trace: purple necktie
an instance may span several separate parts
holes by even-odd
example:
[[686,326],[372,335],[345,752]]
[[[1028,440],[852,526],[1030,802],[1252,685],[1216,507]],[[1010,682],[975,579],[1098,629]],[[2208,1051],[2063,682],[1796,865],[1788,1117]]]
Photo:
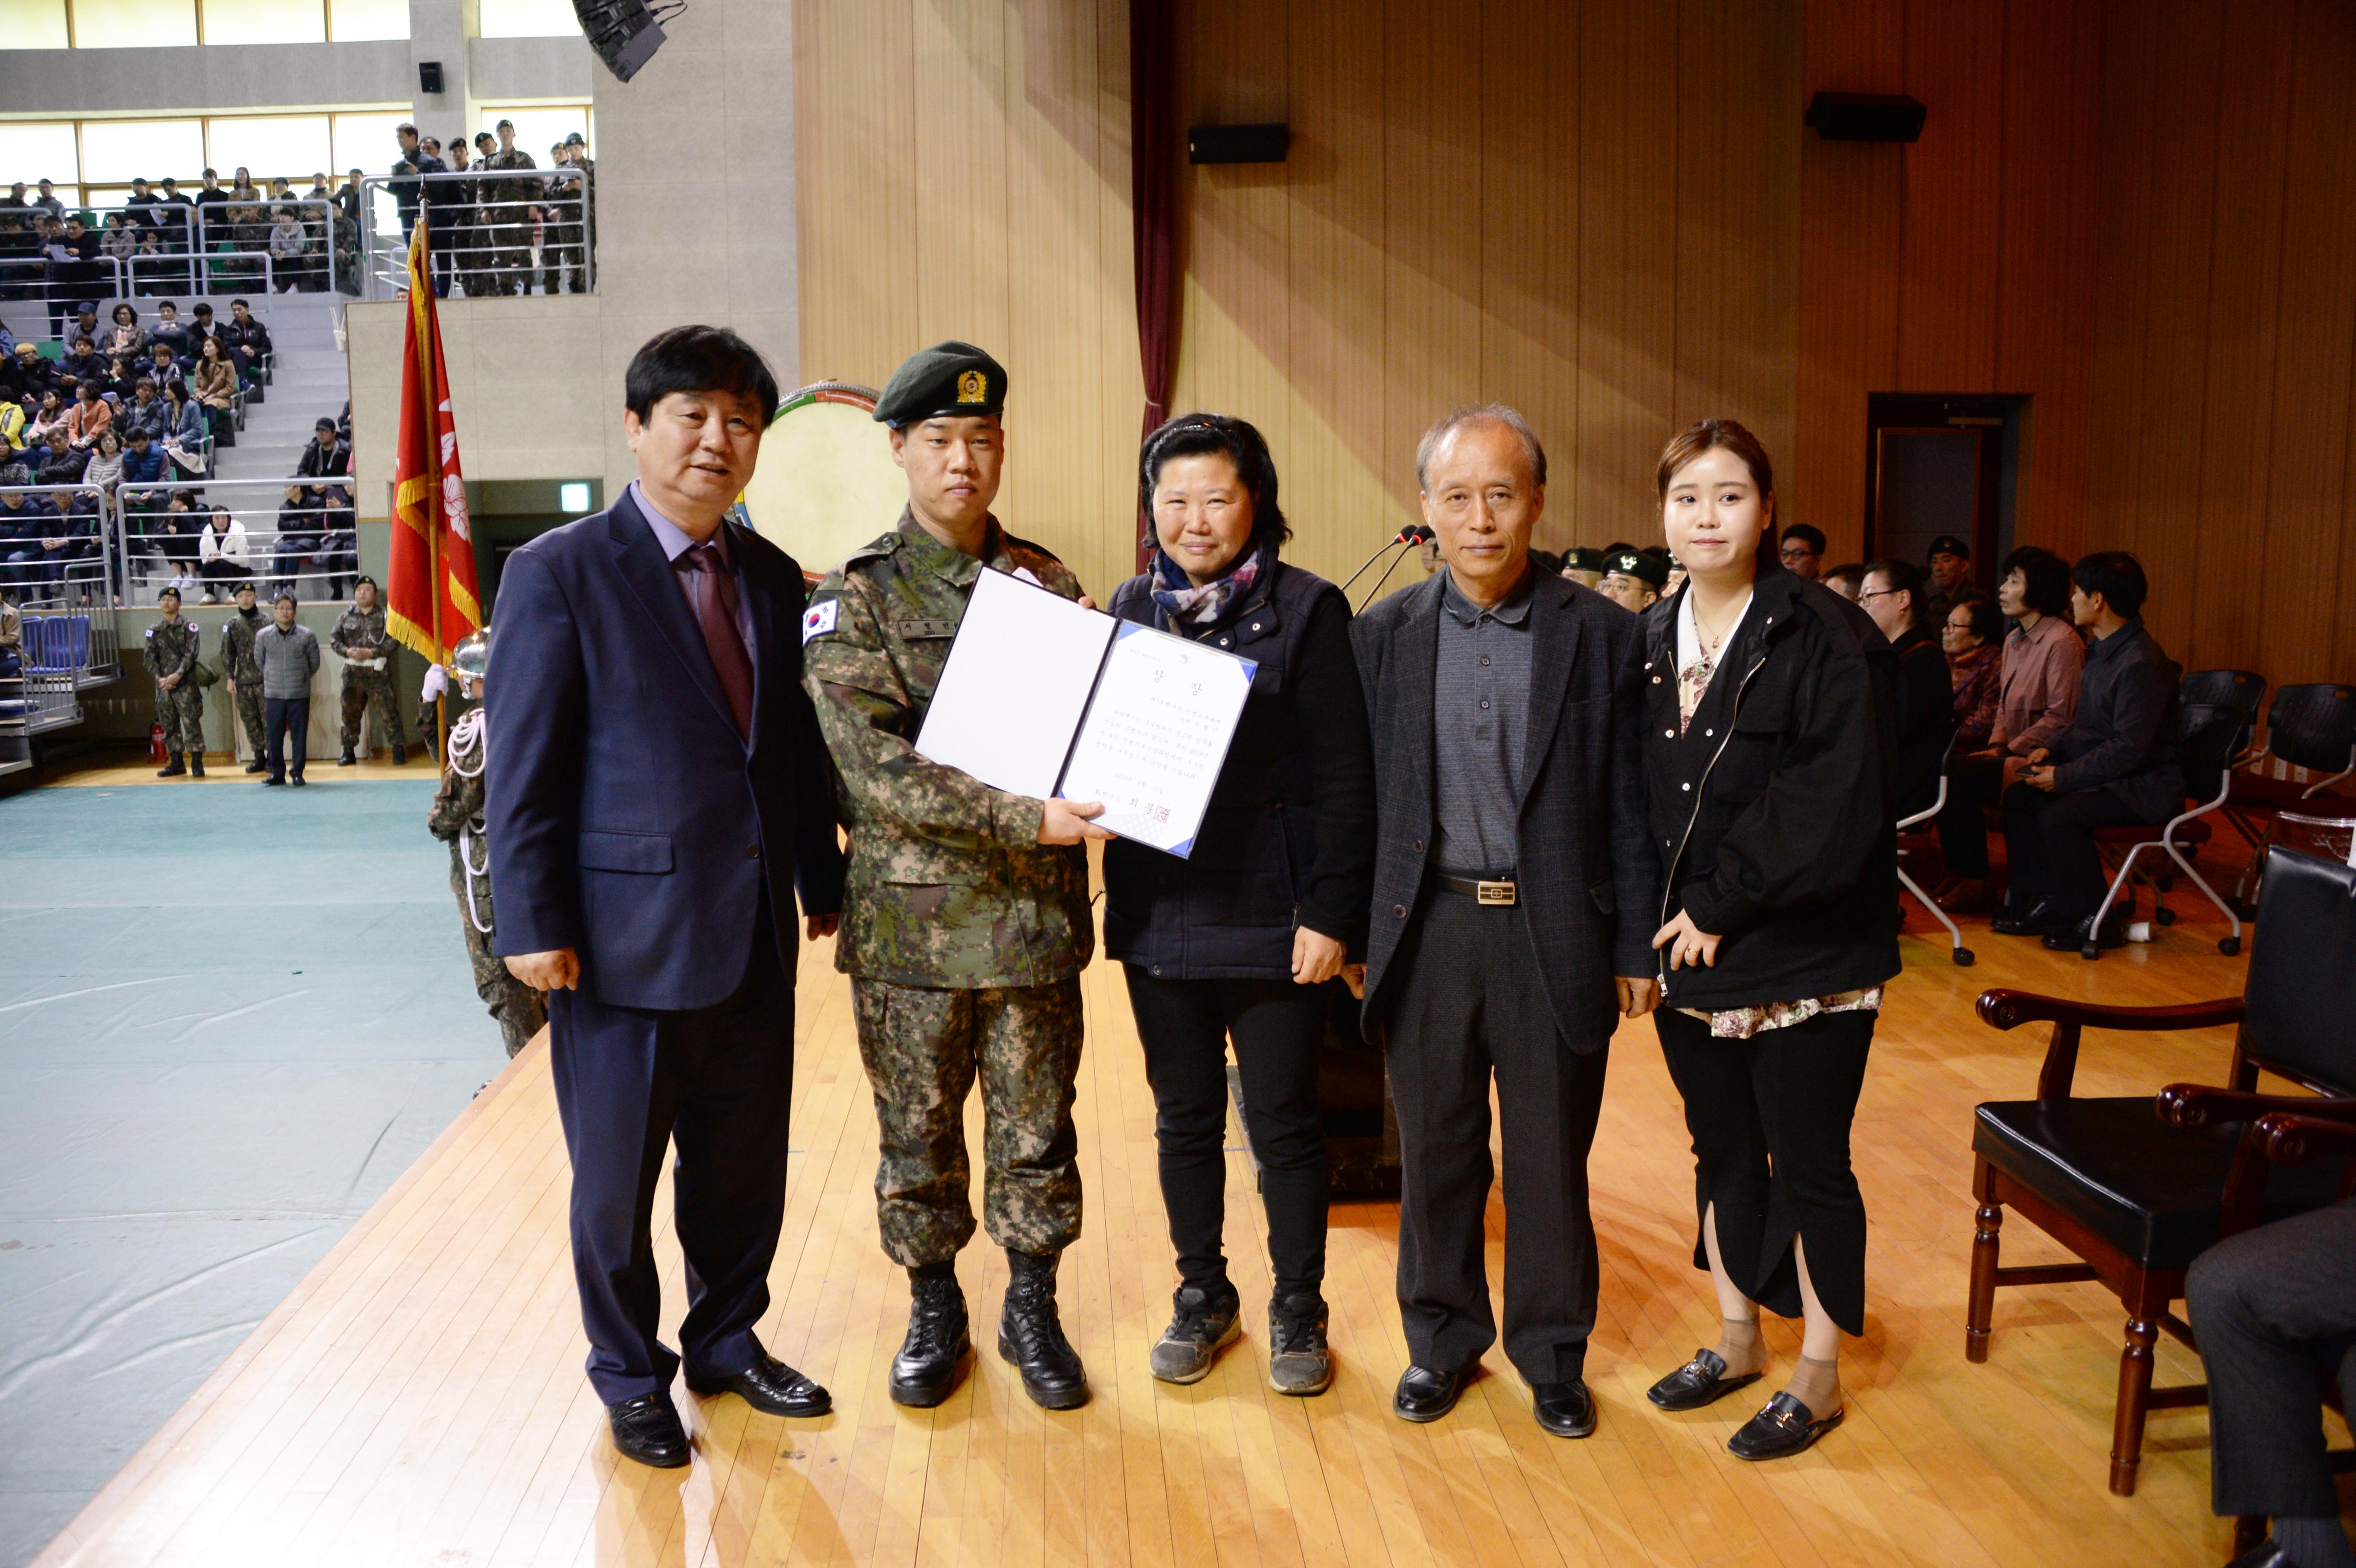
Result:
[[689,560],[704,580],[694,598],[702,635],[741,738],[749,741],[752,728],[754,676],[749,656],[736,622],[736,584],[723,563],[718,544],[708,542],[686,551]]

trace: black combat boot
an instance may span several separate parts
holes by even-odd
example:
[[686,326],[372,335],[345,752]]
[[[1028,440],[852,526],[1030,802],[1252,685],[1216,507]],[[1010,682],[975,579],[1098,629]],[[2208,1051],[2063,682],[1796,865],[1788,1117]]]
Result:
[[187,771],[182,754],[177,752],[168,752],[168,763],[165,768],[158,770],[155,776],[159,778],[181,777]]
[[915,1408],[937,1407],[955,1390],[969,1347],[968,1306],[955,1274],[953,1260],[910,1269],[912,1305],[906,1337],[890,1369],[888,1392],[894,1403]]
[[248,774],[259,774],[265,772],[265,764],[262,758],[257,756],[245,766],[244,772]]
[[393,748],[393,764],[397,766],[405,765],[407,758],[406,749],[402,743],[396,743]]
[[187,755],[188,771],[191,776],[200,778],[206,776],[201,752],[192,752]]
[[1036,1255],[1007,1249],[1012,1275],[1005,1296],[998,1343],[1001,1357],[1019,1369],[1028,1395],[1041,1407],[1057,1410],[1076,1408],[1088,1402],[1086,1371],[1061,1328],[1055,1302],[1056,1255]]
[[356,765],[357,760],[353,747],[347,746],[342,751],[337,763],[337,766],[351,766]]

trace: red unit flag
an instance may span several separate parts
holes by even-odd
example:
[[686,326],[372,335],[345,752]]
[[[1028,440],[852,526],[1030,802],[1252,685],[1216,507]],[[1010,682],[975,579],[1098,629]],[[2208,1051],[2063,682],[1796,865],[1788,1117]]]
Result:
[[401,414],[396,458],[390,572],[386,596],[388,628],[397,639],[435,663],[446,662],[450,649],[481,626],[474,548],[429,265],[428,213],[420,211],[409,251]]

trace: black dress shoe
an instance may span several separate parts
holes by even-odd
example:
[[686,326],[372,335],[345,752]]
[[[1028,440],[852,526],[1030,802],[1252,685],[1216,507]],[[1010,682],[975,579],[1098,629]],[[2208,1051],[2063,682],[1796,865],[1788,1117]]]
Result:
[[1745,1460],[1762,1460],[1800,1454],[1842,1421],[1846,1410],[1837,1410],[1822,1421],[1815,1418],[1807,1406],[1785,1392],[1780,1392],[1728,1442],[1729,1452]]
[[247,764],[244,771],[247,774],[258,774],[265,772],[265,764],[258,759]]
[[653,1467],[670,1468],[686,1467],[692,1456],[682,1424],[668,1392],[660,1392],[607,1406],[610,1429],[615,1448],[625,1456]]
[[903,1344],[889,1368],[888,1394],[894,1403],[915,1409],[938,1406],[955,1390],[969,1347],[969,1320],[966,1300],[950,1265],[911,1269],[912,1302],[909,1324]]
[[690,1374],[685,1381],[691,1392],[708,1397],[733,1392],[765,1413],[782,1416],[803,1417],[823,1415],[832,1409],[829,1392],[787,1364],[764,1353],[752,1367],[726,1377],[707,1379]]
[[1731,1392],[1760,1380],[1759,1371],[1730,1378],[1725,1375],[1726,1362],[1713,1351],[1700,1349],[1690,1361],[1657,1381],[1647,1392],[1648,1401],[1664,1411],[1681,1412],[1704,1407]]
[[2250,1551],[2237,1556],[2225,1568],[2297,1568],[2295,1562],[2282,1549],[2278,1542],[2270,1536]]
[[2050,902],[2041,900],[2023,912],[1999,914],[1990,923],[1997,933],[2019,936],[2042,936],[2057,930],[2065,929],[2068,923],[2061,919]]
[[2104,922],[2099,933],[2090,936],[2089,932],[2094,920],[2089,916],[2085,920],[2062,925],[2044,935],[2042,945],[2049,950],[2060,952],[2079,951],[2091,944],[2099,951],[2115,950],[2127,944],[2124,919],[2112,918]]
[[1416,1423],[1435,1422],[1449,1413],[1456,1404],[1469,1379],[1467,1370],[1444,1372],[1411,1364],[1403,1373],[1395,1390],[1394,1411],[1400,1418]]
[[1564,1438],[1581,1438],[1593,1434],[1597,1424],[1597,1413],[1593,1400],[1582,1380],[1576,1379],[1567,1381],[1531,1384],[1534,1415],[1538,1424],[1548,1433]]
[[1041,1407],[1053,1410],[1073,1409],[1088,1403],[1089,1390],[1083,1364],[1061,1328],[1055,1296],[1057,1255],[1033,1255],[1008,1248],[1012,1275],[1005,1296],[997,1346],[1001,1358],[1017,1368],[1027,1394]]

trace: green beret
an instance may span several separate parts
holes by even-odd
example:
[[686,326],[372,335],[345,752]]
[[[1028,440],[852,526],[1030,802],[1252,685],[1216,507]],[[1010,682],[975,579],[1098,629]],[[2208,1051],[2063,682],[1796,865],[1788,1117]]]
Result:
[[1603,551],[1593,547],[1574,547],[1566,553],[1566,566],[1572,571],[1601,572],[1604,569]]
[[1002,366],[986,352],[971,344],[952,340],[937,344],[911,356],[893,374],[874,409],[873,419],[897,428],[938,416],[994,416],[1001,414],[1007,391],[1007,374]]
[[1604,558],[1601,569],[1606,574],[1619,574],[1635,577],[1657,590],[1665,586],[1668,571],[1668,563],[1659,557],[1631,549],[1614,552]]

